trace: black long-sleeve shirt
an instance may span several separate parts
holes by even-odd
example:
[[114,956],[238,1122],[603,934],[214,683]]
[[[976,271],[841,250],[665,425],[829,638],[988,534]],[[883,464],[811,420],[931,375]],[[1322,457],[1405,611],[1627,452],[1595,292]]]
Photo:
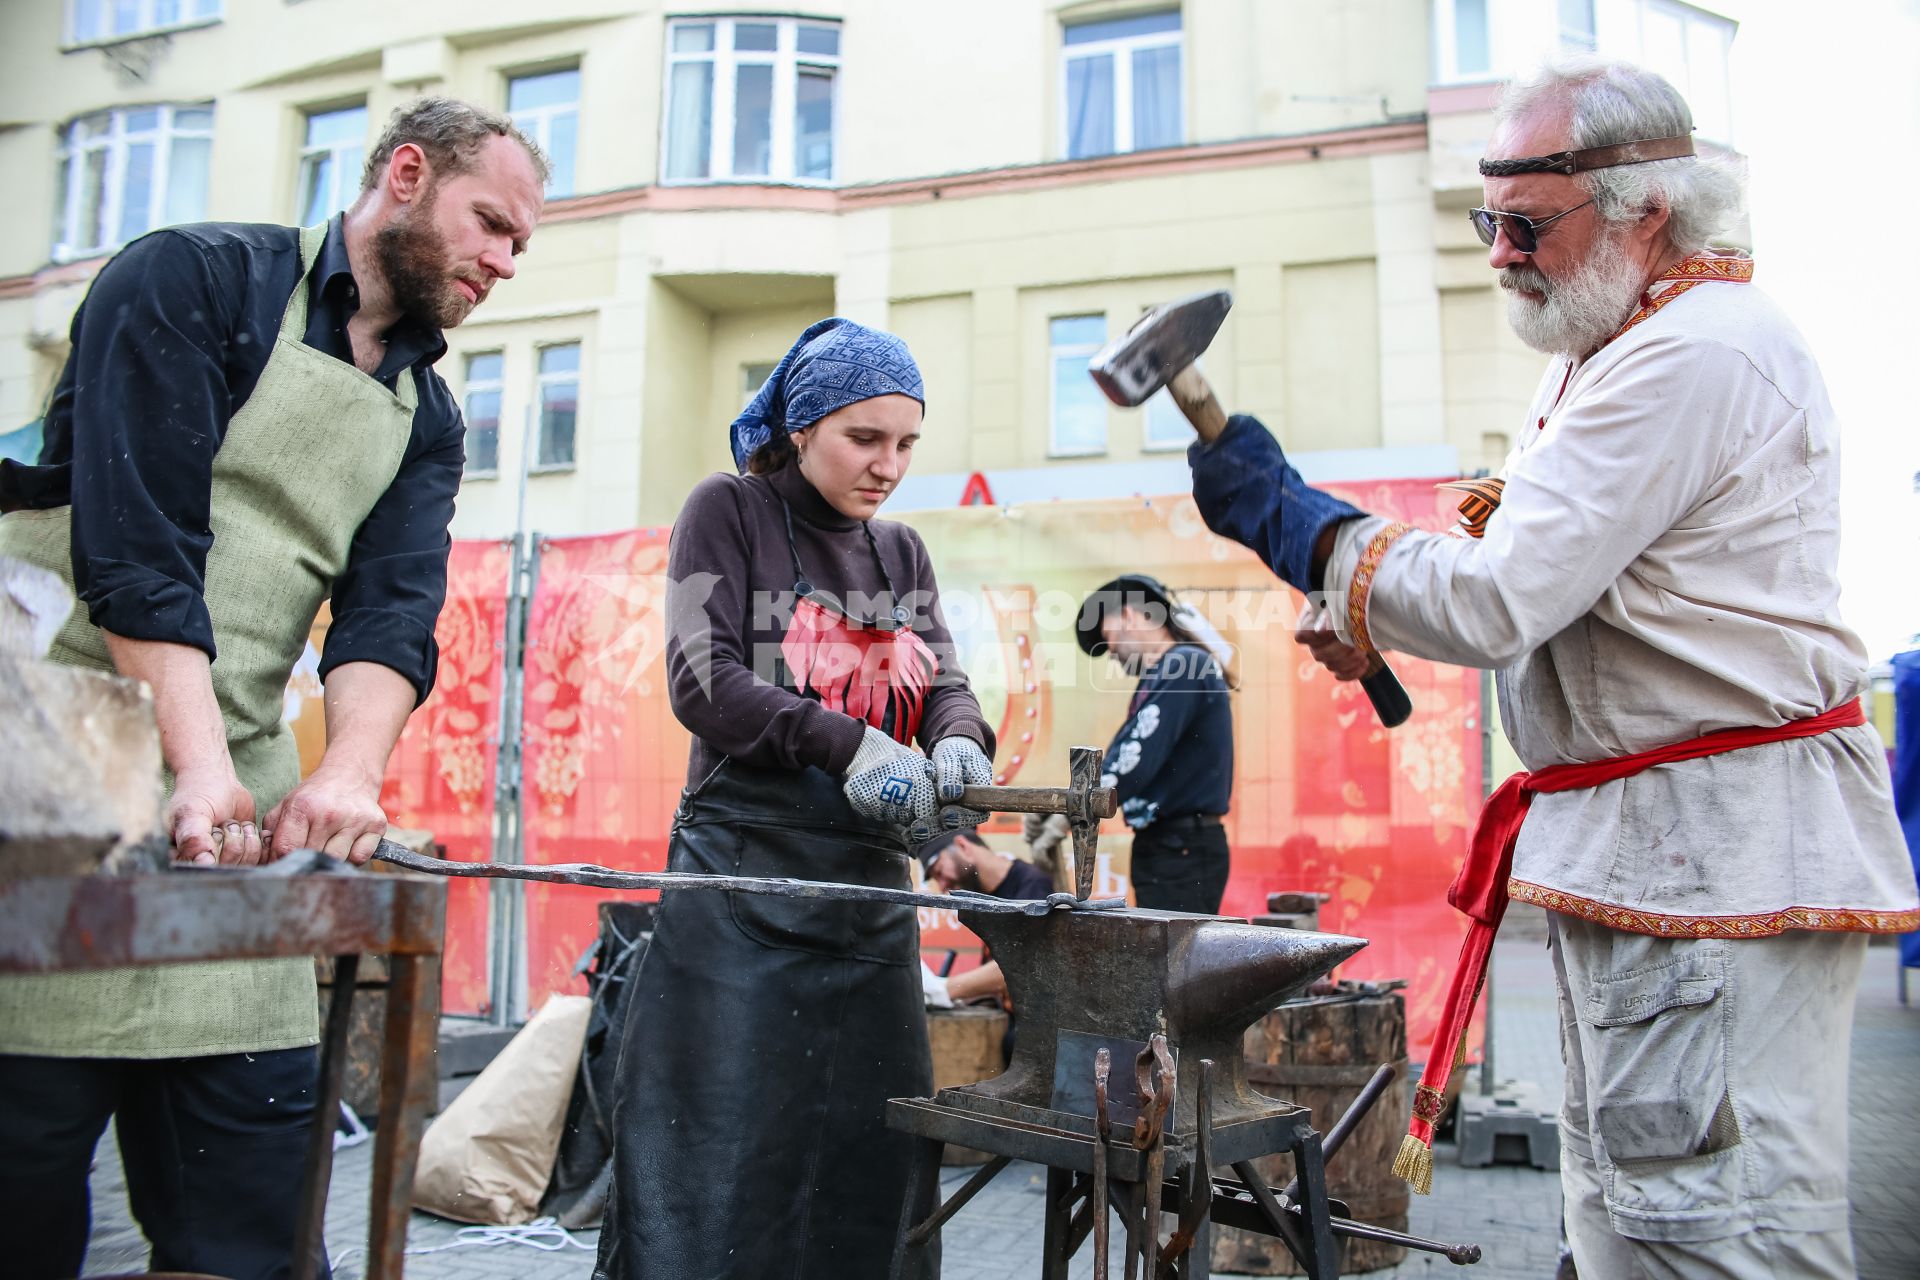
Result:
[[[71,324],[72,351],[45,413],[43,446],[38,467],[0,460],[0,510],[71,506],[75,587],[94,624],[126,638],[189,643],[218,658],[204,592],[212,466],[230,421],[249,399],[273,351],[285,309],[300,276],[298,229],[264,224],[197,224],[162,230],[131,243],[103,268]],[[320,675],[345,662],[372,660],[409,679],[422,701],[432,686],[437,660],[434,627],[445,593],[450,521],[464,463],[464,425],[452,393],[431,367],[448,349],[440,331],[403,319],[384,334],[386,353],[375,377],[391,390],[409,370],[419,393],[410,438],[396,477],[353,537],[347,567],[332,588],[333,613]],[[340,217],[334,217],[311,277],[305,345],[349,363],[354,360],[346,325],[360,307]]]
[[1131,703],[1129,714],[1105,754],[1103,785],[1117,787],[1124,821],[1136,831],[1168,819],[1200,815],[1224,816],[1230,805],[1233,770],[1233,745],[1230,694],[1217,660],[1202,646],[1182,642],[1167,650],[1142,676]]

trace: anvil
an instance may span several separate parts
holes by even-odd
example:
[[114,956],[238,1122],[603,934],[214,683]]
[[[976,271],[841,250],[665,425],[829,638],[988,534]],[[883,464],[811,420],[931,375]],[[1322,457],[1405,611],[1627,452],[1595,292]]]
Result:
[[[1164,1034],[1178,1064],[1178,1093],[1167,1127],[1176,1140],[1194,1132],[1201,1059],[1212,1059],[1211,1116],[1217,1162],[1237,1160],[1235,1131],[1242,1129],[1249,1150],[1263,1139],[1248,1127],[1298,1108],[1254,1092],[1246,1078],[1241,1037],[1252,1022],[1367,945],[1354,937],[1264,927],[1219,917],[1140,909],[1097,913],[1059,913],[1036,919],[962,913],[964,921],[986,941],[1003,970],[1018,1019],[1013,1059],[1002,1076],[939,1093],[938,1103],[1018,1123],[1092,1123],[1095,1054],[1105,1045],[1116,1062],[1129,1062],[1156,1032]],[[1115,1121],[1132,1120],[1127,1092],[1117,1092]]]

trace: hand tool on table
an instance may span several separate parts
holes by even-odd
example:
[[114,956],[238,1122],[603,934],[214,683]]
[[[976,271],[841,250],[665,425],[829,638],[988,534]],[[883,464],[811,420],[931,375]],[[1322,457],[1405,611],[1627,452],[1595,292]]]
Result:
[[[1090,375],[1110,401],[1121,407],[1138,407],[1164,386],[1205,445],[1214,442],[1227,427],[1227,416],[1209,384],[1195,363],[1214,339],[1232,304],[1230,292],[1221,290],[1196,294],[1152,309],[1130,330],[1097,353],[1089,364]],[[1408,695],[1382,657],[1376,653],[1360,682],[1383,725],[1392,728],[1404,722],[1413,710]]]
[[900,889],[803,880],[678,872],[626,872],[592,864],[518,864],[445,860],[417,854],[383,838],[372,858],[412,871],[462,878],[504,878],[625,890],[704,889],[788,897],[889,902],[974,913],[1043,916],[1057,910],[1112,910],[1125,908],[1125,898],[1091,899],[1099,821],[1117,812],[1116,790],[1099,785],[1102,752],[1095,747],[1074,747],[1070,754],[1070,785],[1066,788],[975,786],[965,788],[958,803],[969,808],[1005,812],[1060,813],[1067,817],[1074,836],[1077,894],[1056,893],[1037,900],[1010,900],[965,890],[936,894]]

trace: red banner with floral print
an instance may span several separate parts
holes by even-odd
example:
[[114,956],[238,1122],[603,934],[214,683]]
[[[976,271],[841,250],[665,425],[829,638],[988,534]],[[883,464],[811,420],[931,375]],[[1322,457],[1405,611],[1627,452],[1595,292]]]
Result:
[[[625,870],[662,870],[672,816],[685,776],[690,737],[674,718],[668,701],[664,668],[664,601],[667,529],[646,529],[615,534],[539,540],[536,584],[529,608],[524,678],[523,858],[530,863],[590,862]],[[530,1009],[539,1007],[550,992],[580,990],[574,966],[597,932],[597,907],[609,891],[531,884],[526,885],[526,946]]]
[[[459,541],[452,545],[446,601],[435,629],[440,659],[434,690],[410,719],[390,761],[380,801],[393,826],[428,830],[453,860],[492,860],[503,650],[512,549],[507,542]],[[456,879],[448,881],[448,910],[442,986],[442,1009],[449,1014],[484,1015],[490,1011],[489,885],[484,880]]]
[[[1257,915],[1271,890],[1325,891],[1322,928],[1369,938],[1370,946],[1341,970],[1347,978],[1407,978],[1410,1041],[1426,1043],[1464,927],[1444,901],[1482,793],[1479,673],[1398,657],[1393,665],[1417,707],[1412,720],[1394,731],[1381,729],[1358,685],[1334,682],[1290,638],[1303,601],[1243,548],[1212,536],[1186,497],[965,508],[902,514],[927,542],[962,659],[999,738],[995,770],[1006,782],[1064,785],[1070,745],[1105,745],[1125,716],[1133,681],[1078,652],[1071,624],[1083,595],[1120,571],[1151,572],[1201,610],[1238,651],[1233,805],[1227,824],[1234,862],[1223,911]],[[688,737],[669,709],[663,661],[666,530],[544,540],[527,632],[525,854],[527,862],[589,861],[633,870],[663,867],[673,808],[684,782]],[[594,936],[599,890],[528,886],[527,941],[530,1007],[555,990],[577,990],[574,963]],[[1363,509],[1438,530],[1454,523],[1454,505],[1427,480],[1328,485]],[[948,912],[922,911],[923,945],[931,956],[953,948],[972,964],[980,945]],[[1126,893],[1130,835],[1116,819],[1101,832],[1100,892]],[[1018,850],[1018,822],[999,817],[985,829],[995,846]]]

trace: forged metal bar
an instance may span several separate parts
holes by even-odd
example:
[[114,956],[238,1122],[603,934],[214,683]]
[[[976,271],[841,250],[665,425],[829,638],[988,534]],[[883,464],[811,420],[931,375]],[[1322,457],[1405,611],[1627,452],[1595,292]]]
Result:
[[911,1229],[907,1236],[907,1246],[916,1248],[922,1246],[938,1232],[942,1226],[1011,1162],[1010,1156],[996,1156],[972,1175],[965,1184],[943,1203],[925,1220]]
[[356,953],[336,957],[319,1067],[319,1077],[305,1163],[300,1206],[293,1246],[292,1280],[313,1280],[324,1245],[324,1219],[333,1161],[335,1129],[339,1111],[352,1006],[360,957]]
[[1176,1069],[1164,1035],[1156,1033],[1136,1060],[1136,1074],[1140,1100],[1140,1115],[1136,1120],[1134,1144],[1146,1152],[1143,1276],[1155,1280],[1159,1269],[1161,1203],[1165,1164],[1166,1121],[1178,1089]]
[[[1243,1220],[1227,1224],[1276,1235],[1294,1249],[1293,1241],[1305,1216],[1303,1208],[1298,1202],[1276,1194],[1266,1185],[1250,1162],[1236,1162],[1233,1166],[1241,1179],[1241,1184],[1216,1185],[1216,1200],[1237,1202],[1240,1194],[1249,1195],[1259,1207],[1265,1225],[1259,1227]],[[1456,1265],[1469,1265],[1481,1261],[1481,1248],[1478,1244],[1442,1242],[1329,1215],[1332,1235],[1396,1245],[1418,1251],[1440,1254]]]
[[1183,1199],[1176,1230],[1165,1245],[1160,1265],[1159,1280],[1174,1280],[1177,1263],[1192,1247],[1211,1209],[1213,1194],[1209,1138],[1212,1126],[1211,1087],[1215,1063],[1210,1059],[1201,1059],[1196,1108],[1197,1121],[1192,1162],[1186,1172]]
[[1096,1216],[1093,1227],[1095,1250],[1093,1265],[1094,1280],[1108,1280],[1109,1219],[1108,1194],[1107,1145],[1111,1136],[1111,1124],[1107,1102],[1107,1090],[1110,1074],[1111,1055],[1109,1048],[1101,1047],[1095,1052],[1094,1087],[1096,1110],[1096,1125],[1094,1137],[1091,1200]]
[[500,878],[626,890],[702,889],[774,896],[831,900],[878,901],[972,913],[1044,916],[1058,910],[1109,911],[1125,909],[1125,899],[1080,900],[1061,892],[1036,900],[1008,900],[962,890],[944,894],[830,882],[675,872],[623,872],[592,864],[515,864],[443,860],[416,854],[384,839],[372,857],[408,870],[456,878]]
[[[1393,1064],[1387,1063],[1380,1066],[1334,1124],[1322,1143],[1323,1161],[1328,1162],[1335,1156],[1360,1121],[1379,1099],[1387,1086],[1395,1077],[1397,1070]],[[1299,1194],[1299,1180],[1296,1175],[1279,1193],[1287,1201],[1296,1201]]]

